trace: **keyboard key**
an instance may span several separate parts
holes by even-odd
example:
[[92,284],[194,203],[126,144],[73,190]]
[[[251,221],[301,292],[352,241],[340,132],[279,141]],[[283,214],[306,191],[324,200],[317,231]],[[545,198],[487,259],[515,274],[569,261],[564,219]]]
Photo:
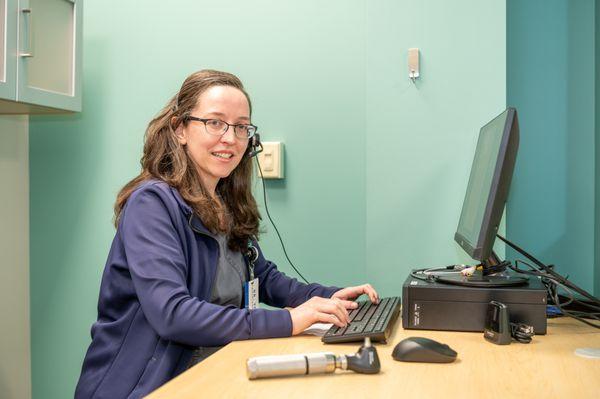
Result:
[[357,308],[353,309],[349,312],[349,317],[350,321],[354,321],[353,320],[356,316],[360,310],[360,303],[359,306]]
[[362,320],[365,324],[370,320],[377,309],[377,305],[373,305],[375,306],[370,306],[363,318],[363,320]]
[[338,336],[342,335],[346,332],[347,328],[348,327],[337,327],[337,330],[336,330],[330,335],[334,336]]
[[363,328],[364,330],[365,325],[361,323],[355,323],[357,324],[353,324],[348,327],[346,334],[356,334],[362,332]]
[[386,307],[384,311],[384,317],[381,317],[377,324],[376,325],[375,329],[376,331],[380,331],[384,329],[384,325],[386,324],[386,318],[387,320],[390,316],[390,310],[392,309],[393,301],[392,303],[388,302]]
[[365,330],[367,331],[380,331],[382,330],[382,326],[385,326],[385,320],[387,316],[387,312],[388,306],[383,306],[381,313],[377,316],[379,317],[374,317],[370,320],[368,329]]
[[365,330],[368,331],[373,331],[375,325],[383,313],[389,301],[389,298],[385,298],[379,301],[381,302],[379,303],[375,312],[372,316]]
[[369,307],[367,302],[362,302],[358,313],[352,321],[362,321],[363,318]]

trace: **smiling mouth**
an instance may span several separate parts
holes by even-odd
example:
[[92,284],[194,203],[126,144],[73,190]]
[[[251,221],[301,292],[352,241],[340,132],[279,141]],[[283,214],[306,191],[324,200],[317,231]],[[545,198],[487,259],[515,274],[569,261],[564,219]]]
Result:
[[213,152],[212,155],[217,157],[220,158],[225,159],[229,159],[233,157],[233,154],[229,153],[225,153]]

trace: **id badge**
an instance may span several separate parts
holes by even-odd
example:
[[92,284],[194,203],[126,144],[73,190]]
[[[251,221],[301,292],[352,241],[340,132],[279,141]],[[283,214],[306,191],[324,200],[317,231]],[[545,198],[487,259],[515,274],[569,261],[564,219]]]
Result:
[[259,306],[259,281],[258,277],[244,283],[244,304],[245,308],[250,309],[257,309]]

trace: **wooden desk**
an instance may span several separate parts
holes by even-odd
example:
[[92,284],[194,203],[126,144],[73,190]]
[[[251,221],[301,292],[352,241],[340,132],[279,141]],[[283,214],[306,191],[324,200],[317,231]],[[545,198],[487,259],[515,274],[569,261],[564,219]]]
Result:
[[[517,398],[600,398],[600,360],[582,358],[574,354],[575,348],[588,347],[600,348],[600,331],[569,318],[548,319],[548,335],[535,337],[531,344],[513,343],[507,346],[498,346],[484,341],[482,333],[467,333],[409,330],[402,330],[400,319],[387,345],[376,345],[383,369],[377,375],[362,375],[347,371],[338,371],[334,374],[301,376],[253,380],[248,380],[246,374],[246,358],[256,356],[315,352],[354,353],[359,345],[355,344],[323,345],[318,337],[307,336],[277,339],[234,342],[149,395],[149,399],[174,398],[313,398]],[[454,363],[444,364],[406,363],[394,361],[391,356],[394,345],[402,339],[410,336],[424,336],[447,344],[458,352],[458,358]]]

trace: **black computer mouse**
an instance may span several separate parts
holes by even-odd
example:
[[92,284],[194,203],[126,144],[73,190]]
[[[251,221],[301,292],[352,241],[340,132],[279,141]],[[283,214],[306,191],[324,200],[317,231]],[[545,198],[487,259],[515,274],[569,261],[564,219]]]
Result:
[[399,342],[395,347],[393,351],[392,356],[395,360],[409,362],[447,363],[453,362],[457,356],[457,352],[450,348],[449,346],[427,338],[421,337],[409,337]]

